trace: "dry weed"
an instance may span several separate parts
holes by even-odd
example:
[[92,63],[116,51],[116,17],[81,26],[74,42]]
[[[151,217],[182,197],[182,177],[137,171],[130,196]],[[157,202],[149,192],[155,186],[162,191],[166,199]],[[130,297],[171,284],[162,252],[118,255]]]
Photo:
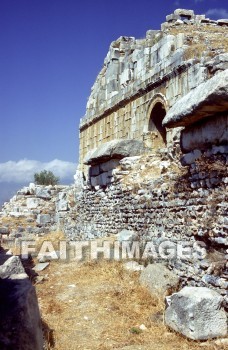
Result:
[[[151,296],[147,290],[138,284],[138,273],[130,273],[124,270],[122,263],[114,261],[90,261],[80,265],[73,262],[67,264],[52,262],[49,268],[44,272],[49,274],[48,281],[36,286],[43,318],[46,325],[46,338],[50,338],[46,349],[65,350],[74,350],[78,349],[87,350],[97,349],[101,350],[120,349],[126,346],[135,345],[144,345],[145,349],[172,350],[178,350],[203,349],[197,342],[190,341],[179,335],[169,331],[164,325],[162,317],[164,309],[164,303],[157,295]],[[142,324],[146,327],[144,331],[139,331]]]

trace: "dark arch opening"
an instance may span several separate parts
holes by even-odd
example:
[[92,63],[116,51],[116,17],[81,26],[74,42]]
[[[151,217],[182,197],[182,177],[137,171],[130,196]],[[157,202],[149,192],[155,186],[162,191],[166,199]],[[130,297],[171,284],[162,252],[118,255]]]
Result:
[[157,102],[153,108],[151,112],[150,118],[149,121],[149,125],[148,127],[149,131],[154,131],[159,133],[159,135],[163,141],[163,142],[166,146],[166,131],[165,127],[162,126],[162,122],[166,114],[166,111],[163,104],[161,102]]

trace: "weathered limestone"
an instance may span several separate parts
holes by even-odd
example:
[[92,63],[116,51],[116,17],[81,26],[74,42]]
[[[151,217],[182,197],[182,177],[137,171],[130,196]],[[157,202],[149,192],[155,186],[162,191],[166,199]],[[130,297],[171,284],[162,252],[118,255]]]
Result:
[[[57,230],[63,218],[74,204],[74,200],[73,195],[74,191],[72,187],[59,185],[53,186],[42,186],[31,183],[29,186],[22,189],[7,203],[3,204],[0,220],[0,234],[9,236],[9,239],[14,238],[25,238],[30,239],[34,238],[34,235],[41,235],[48,232]],[[13,227],[14,220],[10,221],[6,226],[1,226],[1,217],[14,218],[15,216],[23,219],[23,226]],[[78,188],[82,189],[83,180]]]
[[24,274],[25,272],[19,257],[17,256],[8,256],[1,254],[0,255],[0,279],[9,278],[11,275],[16,274]]
[[24,350],[43,350],[43,340],[41,320],[35,289],[32,285],[25,272],[19,258],[15,256],[7,256],[0,253],[0,288],[1,292],[0,315],[0,348],[3,350],[13,349]]
[[123,229],[125,230],[120,231],[117,235],[117,239],[121,242],[126,241],[133,241],[137,240],[138,236],[136,232],[129,230]]
[[195,149],[204,149],[204,150],[213,145],[220,145],[224,144],[224,145],[228,143],[228,112],[224,114],[219,114],[210,118],[206,119],[201,122],[186,128],[181,132],[181,137],[180,141],[183,152],[189,152]]
[[[175,136],[171,130],[162,127],[162,120],[167,112],[171,111],[175,104],[189,93],[197,89],[199,85],[204,83],[214,75],[228,68],[227,54],[223,52],[227,45],[228,37],[225,22],[213,21],[205,19],[205,15],[195,15],[192,10],[178,9],[172,14],[167,17],[167,22],[162,25],[161,31],[147,30],[146,38],[140,39],[122,36],[111,44],[102,69],[93,86],[87,105],[85,117],[80,120],[80,168],[87,178],[87,168],[83,161],[87,153],[115,139],[130,139],[141,140],[154,151],[163,148],[172,146]],[[222,111],[227,108],[227,101],[219,102],[221,95],[214,104]],[[203,108],[196,114],[197,119],[203,117]],[[215,110],[210,104],[209,111],[214,114]],[[209,97],[214,98],[209,92]],[[94,179],[94,183],[98,181]]]
[[[140,241],[152,242],[155,246],[155,252],[152,257],[153,261],[165,263],[173,272],[179,276],[181,285],[206,286],[218,291],[225,299],[227,247],[226,218],[227,205],[225,193],[228,182],[226,165],[228,148],[223,145],[213,146],[203,150],[194,149],[189,157],[189,153],[184,156],[185,161],[185,167],[181,167],[180,159],[172,158],[168,151],[157,154],[150,153],[146,156],[127,157],[121,160],[113,178],[113,182],[106,188],[97,185],[95,189],[85,185],[83,189],[75,198],[75,207],[70,210],[64,221],[64,232],[69,240],[90,239],[117,234],[124,229],[135,232]],[[173,245],[171,251],[175,251],[178,245],[185,247],[192,253],[188,259],[174,255],[174,258],[164,256],[161,258],[158,247],[161,241],[167,241]],[[209,253],[213,248],[213,254]]]
[[[93,165],[106,162],[111,159],[121,159],[125,157],[131,156],[135,156],[141,154],[145,149],[143,142],[138,140],[113,140],[111,141],[103,144],[96,149],[96,150],[85,157],[84,163],[88,165]],[[104,164],[101,166],[101,170],[105,171],[105,170],[109,171],[106,169],[104,169],[105,165]],[[109,168],[109,170],[115,167],[116,164],[112,165]]]
[[51,218],[49,214],[39,214],[37,218],[37,222],[39,225],[43,225],[48,224],[51,222]]
[[[95,82],[87,105],[86,116],[80,122],[80,164],[75,176],[75,187],[62,189],[48,188],[37,193],[35,188],[27,188],[12,200],[8,208],[16,215],[32,215],[42,233],[53,226],[64,229],[68,241],[92,239],[123,232],[117,238],[121,241],[139,239],[141,248],[144,243],[154,244],[153,254],[147,258],[164,265],[153,264],[145,269],[145,283],[149,285],[153,293],[164,293],[180,284],[182,286],[207,287],[218,292],[221,297],[211,304],[220,307],[221,300],[227,309],[228,303],[226,294],[227,282],[227,204],[225,193],[228,183],[227,168],[228,150],[226,145],[227,131],[227,56],[224,52],[228,38],[227,29],[217,22],[196,15],[191,11],[180,9],[168,17],[161,31],[148,31],[145,39],[138,40],[131,37],[121,37],[112,43],[102,69]],[[26,196],[40,199],[37,208],[31,208],[23,203]],[[206,338],[209,334],[193,330],[191,323],[188,331],[182,333]],[[168,242],[168,251],[158,249]],[[210,298],[204,293],[203,302],[207,303]],[[196,291],[194,302],[198,306],[198,295]],[[222,314],[216,312],[216,317],[223,320]],[[224,334],[222,321],[222,332],[218,333],[216,329],[214,334]],[[140,269],[134,264],[130,268]]]
[[177,288],[179,283],[179,277],[162,264],[150,264],[141,272],[140,279],[140,283],[145,286],[148,287],[149,291],[154,295],[159,295],[162,297],[167,293],[169,293]]
[[206,63],[206,65],[211,73],[213,73],[213,74],[219,71],[222,71],[228,69],[228,53],[226,53],[218,55],[211,60]]
[[26,205],[27,203],[27,208],[30,209],[36,209],[39,205],[40,202],[38,198],[27,198]]
[[227,111],[228,109],[228,70],[219,73],[207,81],[201,84],[197,87],[191,91],[179,100],[173,106],[168,112],[163,122],[164,126],[171,127],[186,126],[207,117],[212,116],[217,113]]
[[87,155],[84,160],[84,164],[91,165],[88,172],[88,180],[89,184],[93,187],[102,186],[100,187],[105,187],[113,182],[114,169],[118,167],[120,159],[130,156],[135,156],[145,152],[145,147],[142,141],[136,140],[113,140],[103,144],[93,151],[89,151]]
[[204,287],[184,287],[181,291],[166,298],[168,306],[165,312],[165,321],[167,325],[176,331],[181,333],[189,338],[196,340],[202,340],[212,338],[227,336],[227,320],[225,311],[222,306],[222,297],[216,292]]
[[39,187],[37,188],[36,189],[36,195],[38,198],[47,199],[47,200],[51,198],[51,195],[50,188],[46,187],[48,188]]

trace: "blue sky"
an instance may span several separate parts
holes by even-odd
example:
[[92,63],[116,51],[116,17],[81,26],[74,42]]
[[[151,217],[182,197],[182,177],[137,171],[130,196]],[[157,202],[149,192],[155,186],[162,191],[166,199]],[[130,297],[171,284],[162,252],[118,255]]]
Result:
[[[148,29],[159,29],[167,14],[172,13],[175,8],[185,8],[192,9],[199,14],[207,13],[213,19],[228,17],[228,11],[227,0],[167,0],[161,1],[143,0],[139,1],[127,0],[86,0],[82,1],[72,0],[0,0],[0,116],[1,120],[0,137],[0,182],[21,182],[21,176],[26,181],[30,181],[33,170],[45,168],[53,169],[64,178],[63,169],[67,175],[72,178],[74,166],[78,159],[78,128],[79,120],[85,113],[86,102],[95,79],[100,70],[109,47],[110,43],[121,35],[143,37]],[[51,167],[55,159],[55,168]]]

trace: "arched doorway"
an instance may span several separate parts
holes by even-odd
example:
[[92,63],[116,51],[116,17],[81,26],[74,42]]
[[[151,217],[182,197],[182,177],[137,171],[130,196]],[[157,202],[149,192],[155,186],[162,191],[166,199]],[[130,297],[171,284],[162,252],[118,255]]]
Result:
[[166,128],[162,126],[162,122],[166,114],[166,110],[163,103],[159,101],[154,104],[154,105],[151,111],[149,119],[148,130],[151,135],[152,143],[152,147],[156,149],[156,148],[165,147],[166,145]]

